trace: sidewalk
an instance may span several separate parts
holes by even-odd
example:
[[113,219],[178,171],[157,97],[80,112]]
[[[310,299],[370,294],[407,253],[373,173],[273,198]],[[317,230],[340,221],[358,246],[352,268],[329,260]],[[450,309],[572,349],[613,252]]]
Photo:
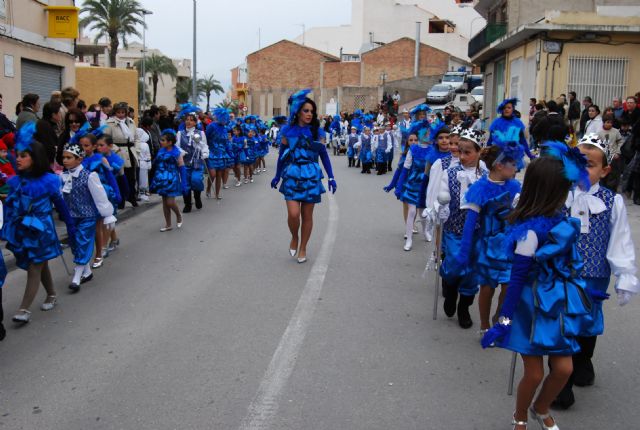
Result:
[[[138,207],[136,208],[132,207],[128,201],[124,209],[118,211],[117,216],[118,224],[126,220],[139,214],[143,213],[161,203],[161,197],[157,195],[151,195],[149,202],[138,202]],[[15,259],[12,253],[6,249],[6,243],[2,242],[2,255],[4,259],[7,271],[11,271],[17,268]],[[54,211],[54,216],[57,234],[61,243],[66,243],[68,238],[65,224],[62,222]]]

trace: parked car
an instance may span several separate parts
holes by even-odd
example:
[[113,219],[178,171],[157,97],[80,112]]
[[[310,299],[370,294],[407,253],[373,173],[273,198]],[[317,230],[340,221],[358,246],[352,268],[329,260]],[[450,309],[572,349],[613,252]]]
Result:
[[463,112],[470,108],[472,108],[477,111],[480,109],[480,104],[473,96],[469,94],[456,94],[455,98],[453,102],[453,105],[458,108]]
[[484,93],[484,87],[482,86],[476,86],[470,93],[473,97],[481,106],[483,105]]
[[438,104],[446,103],[453,100],[455,96],[454,89],[450,85],[444,84],[435,84],[428,92],[426,98],[426,103],[440,103]]
[[474,75],[468,75],[467,79],[467,83],[469,92],[473,90],[475,88],[481,86],[483,86],[483,75],[481,74],[476,74]]
[[453,87],[454,91],[457,93],[461,93],[465,92],[467,87],[466,82],[467,72],[448,72],[443,75],[441,84],[447,84]]

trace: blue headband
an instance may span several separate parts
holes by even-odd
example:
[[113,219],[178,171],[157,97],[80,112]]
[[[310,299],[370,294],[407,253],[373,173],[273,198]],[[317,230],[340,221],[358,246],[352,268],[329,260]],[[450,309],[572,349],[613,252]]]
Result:
[[510,98],[502,101],[497,108],[497,113],[502,113],[504,109],[504,107],[508,104],[512,104],[514,110],[516,106],[519,101],[517,98]]

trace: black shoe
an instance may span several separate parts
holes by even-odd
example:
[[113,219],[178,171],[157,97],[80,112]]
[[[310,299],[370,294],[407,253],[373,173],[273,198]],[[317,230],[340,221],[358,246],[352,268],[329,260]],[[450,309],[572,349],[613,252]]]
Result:
[[564,410],[568,409],[575,403],[575,399],[571,383],[567,383],[560,393],[558,395],[555,400],[551,403],[551,407],[555,409]]
[[81,279],[80,284],[83,284],[92,280],[93,278],[93,273],[91,273],[87,276],[82,276]]
[[185,205],[182,211],[182,213],[190,213],[192,209],[191,205],[185,206],[187,205]]
[[444,311],[447,317],[453,317],[456,313],[458,294],[456,287],[447,287],[445,290],[443,287],[444,293],[444,297],[445,297],[444,301],[443,306]]
[[195,197],[195,205],[196,209],[202,209],[203,205],[199,195],[198,193]]
[[594,384],[595,376],[593,365],[590,359],[588,359],[583,366],[578,367],[574,367],[573,377],[573,381],[575,385],[581,387],[590,386]]
[[72,282],[68,287],[72,292],[77,293],[80,289],[81,288],[80,284],[77,284]]
[[457,308],[458,321],[461,328],[467,329],[472,327],[473,323],[469,311],[469,307],[473,304],[474,296],[468,296],[460,295],[460,297]]
[[0,321],[0,341],[2,341],[6,336],[6,331],[4,326]]
[[129,201],[133,207],[138,207],[138,204],[135,198]]
[[634,198],[633,201],[634,204],[636,205],[640,205],[640,198]]

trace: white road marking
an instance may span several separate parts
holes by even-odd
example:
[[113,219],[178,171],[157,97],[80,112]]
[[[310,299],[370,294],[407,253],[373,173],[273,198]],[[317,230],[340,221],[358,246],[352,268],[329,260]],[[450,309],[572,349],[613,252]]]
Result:
[[248,412],[238,429],[243,430],[265,430],[269,428],[272,420],[278,412],[280,395],[293,371],[301,347],[314,314],[319,297],[323,286],[336,237],[338,221],[338,206],[332,195],[328,195],[329,217],[327,229],[324,237],[320,252],[314,264],[298,303],[261,382],[256,395],[248,409]]

